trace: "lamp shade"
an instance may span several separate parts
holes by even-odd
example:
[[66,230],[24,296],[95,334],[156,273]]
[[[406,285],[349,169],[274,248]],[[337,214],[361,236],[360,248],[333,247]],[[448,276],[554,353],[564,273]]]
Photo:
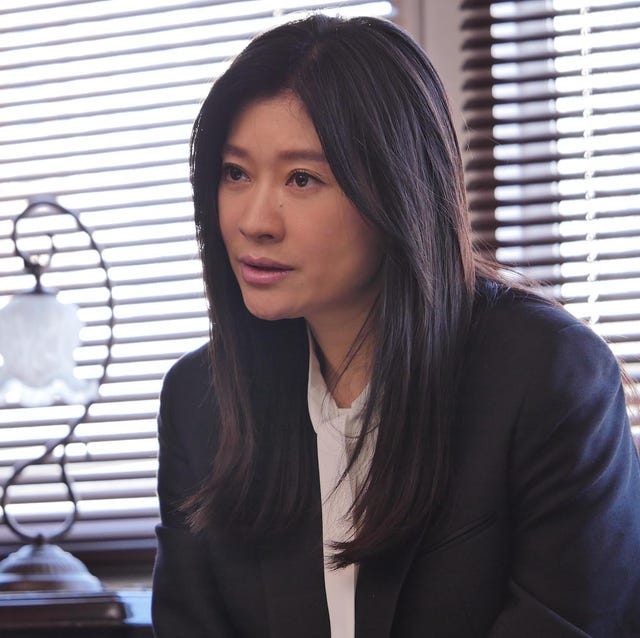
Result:
[[84,404],[94,399],[97,393],[97,383],[92,380],[83,380],[74,376],[74,350],[80,343],[79,335],[82,324],[77,315],[77,308],[70,304],[63,304],[52,294],[38,291],[17,295],[0,311],[0,351],[3,361],[0,371],[0,406],[15,404],[31,407],[49,405],[58,402],[69,404]]

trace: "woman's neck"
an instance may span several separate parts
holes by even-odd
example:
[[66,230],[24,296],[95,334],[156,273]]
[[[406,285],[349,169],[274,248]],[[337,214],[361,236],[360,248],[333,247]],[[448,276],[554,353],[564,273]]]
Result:
[[370,380],[373,354],[372,339],[370,335],[366,335],[361,343],[357,343],[360,330],[346,330],[344,326],[337,326],[333,329],[319,329],[309,325],[316,347],[316,353],[325,382],[338,408],[348,408],[362,392]]

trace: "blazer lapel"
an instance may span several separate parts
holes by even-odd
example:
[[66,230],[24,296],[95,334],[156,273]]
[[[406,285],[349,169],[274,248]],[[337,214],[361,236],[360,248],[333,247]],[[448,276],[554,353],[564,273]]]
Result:
[[[317,468],[317,455],[314,450],[313,458],[316,464],[313,489],[317,497],[316,506],[306,520],[283,541],[263,545],[258,552],[269,626],[269,635],[281,638],[330,638],[330,627],[324,580],[319,476]],[[419,536],[383,558],[377,558],[360,565],[356,590],[355,613],[355,638],[389,638],[391,631],[398,597],[405,578],[422,537]]]
[[[330,624],[324,584],[324,578],[319,476],[317,466],[317,453],[315,447],[315,437],[310,437],[314,463],[312,492],[318,496],[309,514],[301,524],[282,540],[262,546],[258,551],[269,626],[268,635],[280,638],[330,638]],[[313,433],[311,422],[307,421],[304,425]]]
[[324,584],[322,545],[322,529],[320,516],[314,516],[285,541],[268,547],[263,547],[260,552],[260,565],[263,582],[269,627],[268,635],[280,638],[298,638],[302,636],[310,638],[330,638],[330,626]]
[[[324,582],[322,547],[320,540],[322,534],[321,519],[319,515],[312,519],[287,542],[261,549],[260,561],[269,625],[269,634],[281,638],[330,638],[330,629]],[[419,538],[387,557],[368,561],[360,566],[356,591],[355,616],[356,638],[390,638],[398,596],[420,540]]]
[[421,539],[421,535],[404,545],[401,549],[396,550],[383,557],[370,560],[360,566],[356,592],[356,629],[355,634],[356,638],[390,638],[397,603],[400,591]]

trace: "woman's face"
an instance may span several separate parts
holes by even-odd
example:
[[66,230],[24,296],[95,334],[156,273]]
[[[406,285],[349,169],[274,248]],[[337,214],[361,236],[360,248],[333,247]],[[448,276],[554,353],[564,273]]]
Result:
[[313,327],[361,322],[368,313],[379,290],[379,275],[382,251],[378,233],[367,223],[341,190],[325,158],[317,133],[300,100],[291,91],[250,103],[235,118],[223,150],[221,179],[218,194],[219,222],[227,253],[248,310],[257,317],[269,320],[304,317]]

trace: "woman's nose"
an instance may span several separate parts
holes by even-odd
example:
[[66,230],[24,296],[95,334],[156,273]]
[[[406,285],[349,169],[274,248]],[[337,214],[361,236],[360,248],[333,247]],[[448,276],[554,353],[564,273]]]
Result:
[[239,230],[245,237],[254,241],[278,241],[284,236],[284,226],[281,211],[282,205],[277,190],[265,184],[254,189],[248,194],[240,221]]

